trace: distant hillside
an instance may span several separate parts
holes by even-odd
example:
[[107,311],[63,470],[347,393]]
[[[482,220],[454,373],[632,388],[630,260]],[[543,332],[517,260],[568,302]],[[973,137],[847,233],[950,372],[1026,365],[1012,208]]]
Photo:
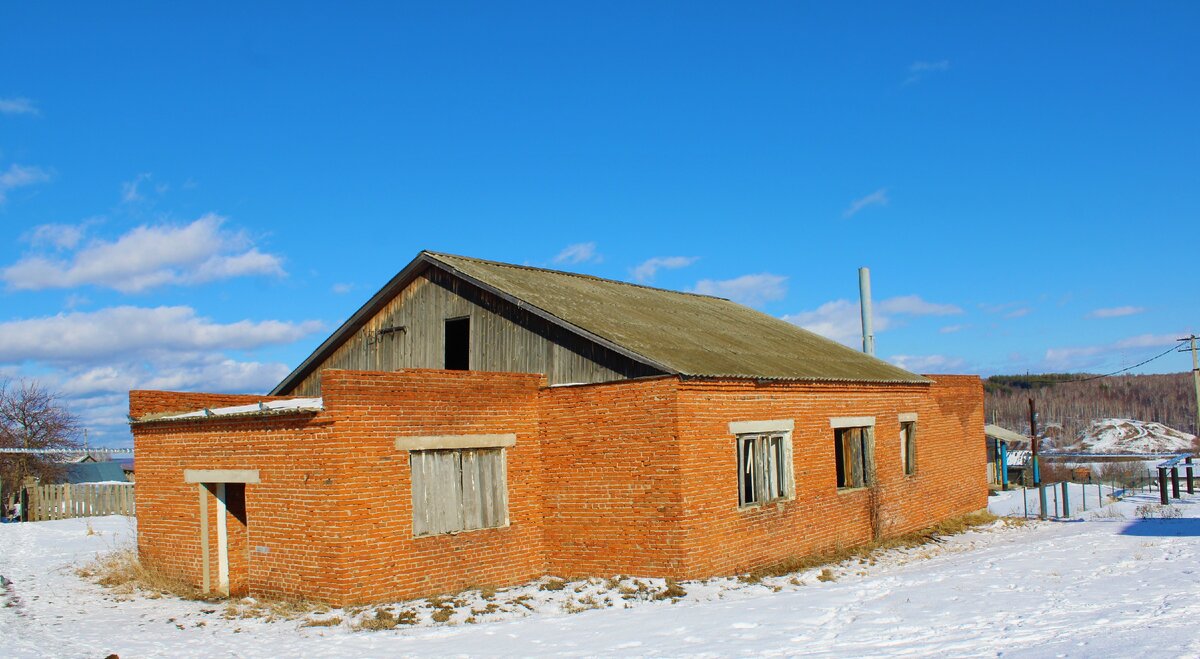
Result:
[[1084,433],[1077,444],[1065,448],[1092,453],[1166,453],[1187,451],[1192,448],[1196,437],[1156,422],[1146,422],[1129,419],[1112,418],[1094,421]]
[[1104,419],[1134,419],[1147,422],[1155,422],[1195,435],[1200,433],[1196,426],[1195,395],[1190,372],[1161,375],[1126,375],[1103,378],[1082,382],[1067,382],[1089,376],[1085,374],[1051,374],[1012,376],[993,376],[984,380],[986,421],[1023,433],[1028,433],[1028,399],[1033,396],[1039,415],[1039,428],[1055,439],[1055,444],[1060,446],[1071,445],[1092,426],[1093,421]]

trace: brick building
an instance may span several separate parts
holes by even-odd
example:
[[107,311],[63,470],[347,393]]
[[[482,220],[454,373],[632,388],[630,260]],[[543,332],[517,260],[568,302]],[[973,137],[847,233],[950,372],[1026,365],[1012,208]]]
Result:
[[736,573],[798,556],[912,531],[987,506],[982,382],[975,376],[919,376],[726,300],[563,273],[424,252],[347,321],[268,396],[132,391],[130,409],[138,469],[139,549],[145,559],[210,591],[310,597],[343,604],[415,597],[478,585],[511,585],[550,573],[566,577],[617,574],[690,578]]

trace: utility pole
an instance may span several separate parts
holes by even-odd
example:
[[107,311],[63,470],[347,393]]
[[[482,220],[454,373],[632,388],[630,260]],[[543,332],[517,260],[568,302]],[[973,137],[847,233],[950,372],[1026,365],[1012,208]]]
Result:
[[1192,370],[1196,400],[1196,407],[1195,434],[1200,435],[1200,360],[1198,360],[1197,347],[1197,337],[1194,333],[1193,335],[1177,340],[1181,342],[1187,341],[1190,342],[1190,351],[1192,356],[1193,366]]
[[1029,408],[1030,431],[1031,437],[1031,456],[1034,478],[1034,482],[1038,489],[1039,493],[1039,518],[1043,520],[1047,519],[1047,494],[1041,478],[1039,460],[1039,447],[1040,443],[1037,430],[1036,413],[1034,400],[1031,396],[1028,400]]

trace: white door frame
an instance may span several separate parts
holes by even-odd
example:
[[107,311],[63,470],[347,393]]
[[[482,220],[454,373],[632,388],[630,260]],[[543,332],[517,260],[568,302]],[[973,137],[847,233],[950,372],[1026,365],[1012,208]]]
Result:
[[221,593],[227,596],[229,595],[229,567],[228,544],[226,484],[222,482],[216,483],[217,515],[218,572],[218,587]]
[[217,502],[218,574],[218,590],[227,597],[230,591],[228,540],[226,483],[256,484],[260,482],[258,469],[184,469],[184,482],[198,485],[199,497],[200,544],[202,567],[202,580],[204,592],[208,593],[210,588],[209,555],[209,521],[207,499],[207,484],[212,484]]

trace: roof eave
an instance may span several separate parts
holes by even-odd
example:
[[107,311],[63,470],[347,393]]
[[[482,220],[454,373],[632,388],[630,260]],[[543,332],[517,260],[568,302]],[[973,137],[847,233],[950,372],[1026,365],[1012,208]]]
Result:
[[915,379],[881,379],[859,378],[839,378],[808,376],[798,376],[794,377],[735,374],[696,374],[680,373],[681,378],[689,380],[749,380],[786,383],[790,382],[836,384],[878,384],[901,385],[933,385],[933,380],[920,376]]

